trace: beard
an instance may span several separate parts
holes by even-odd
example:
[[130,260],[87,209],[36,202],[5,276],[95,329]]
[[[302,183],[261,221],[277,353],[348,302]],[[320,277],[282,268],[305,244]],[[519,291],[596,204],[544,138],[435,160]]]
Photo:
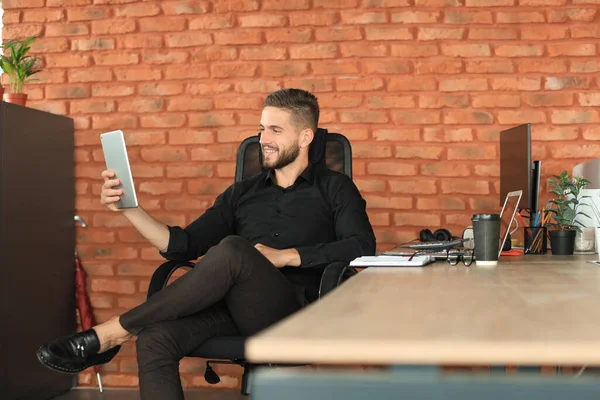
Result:
[[274,160],[267,160],[264,156],[264,149],[263,152],[263,156],[262,165],[264,169],[281,169],[285,167],[295,161],[299,155],[299,147],[297,142],[291,146],[283,150],[279,149],[277,158]]

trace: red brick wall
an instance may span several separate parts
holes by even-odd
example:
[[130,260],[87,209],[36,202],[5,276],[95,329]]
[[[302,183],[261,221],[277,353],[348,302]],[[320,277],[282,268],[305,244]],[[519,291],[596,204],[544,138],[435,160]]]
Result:
[[[118,127],[126,133],[141,205],[168,224],[186,224],[199,215],[233,180],[235,148],[242,139],[257,132],[261,103],[268,92],[283,87],[301,87],[317,93],[322,107],[321,127],[344,133],[353,143],[355,180],[368,202],[370,215],[381,249],[414,238],[421,226],[447,227],[459,234],[473,212],[498,208],[498,134],[501,129],[527,122],[533,122],[534,158],[543,160],[544,175],[570,169],[575,163],[600,156],[600,122],[599,0],[226,0],[202,1],[66,0],[4,0],[4,39],[42,34],[34,49],[47,63],[39,82],[27,86],[31,106],[74,117],[76,125],[77,213],[86,219],[90,228],[77,230],[78,247],[82,255],[97,319],[102,321],[143,301],[151,273],[162,259],[120,216],[104,211],[99,202],[103,158],[98,134]],[[137,385],[134,346],[126,346],[117,359],[103,368],[106,386]],[[181,368],[185,386],[205,386],[200,360],[185,360]],[[239,369],[224,368],[223,386],[238,386]],[[91,374],[84,373],[81,382],[92,383]]]

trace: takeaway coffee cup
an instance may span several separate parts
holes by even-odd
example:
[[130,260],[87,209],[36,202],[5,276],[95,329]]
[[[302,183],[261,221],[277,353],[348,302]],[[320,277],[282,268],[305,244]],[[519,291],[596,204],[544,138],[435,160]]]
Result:
[[499,214],[474,214],[472,218],[473,231],[475,247],[475,253],[476,265],[481,266],[494,266],[498,264],[500,233],[500,226],[501,222]]

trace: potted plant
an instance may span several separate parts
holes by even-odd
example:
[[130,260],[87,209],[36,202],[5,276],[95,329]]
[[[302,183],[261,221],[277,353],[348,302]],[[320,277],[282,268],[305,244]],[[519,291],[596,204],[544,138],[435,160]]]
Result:
[[555,197],[548,202],[553,206],[548,211],[554,221],[546,225],[557,228],[557,229],[549,231],[552,253],[558,255],[569,255],[573,254],[576,233],[581,230],[577,224],[584,226],[575,218],[579,215],[589,216],[582,212],[578,211],[580,204],[580,200],[589,196],[580,196],[580,191],[590,184],[590,181],[579,176],[569,177],[565,170],[559,175],[554,175],[554,179],[549,179],[551,192]]
[[23,93],[23,84],[31,81],[31,76],[41,71],[39,67],[40,59],[36,57],[28,55],[31,45],[38,36],[34,36],[21,40],[9,40],[1,46],[5,53],[0,58],[0,68],[9,76],[11,93],[4,93],[4,101],[25,106],[28,94]]

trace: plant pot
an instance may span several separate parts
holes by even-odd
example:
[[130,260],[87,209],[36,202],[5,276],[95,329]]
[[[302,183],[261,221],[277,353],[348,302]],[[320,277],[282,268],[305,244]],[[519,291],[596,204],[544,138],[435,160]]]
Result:
[[26,104],[27,98],[27,94],[21,93],[4,93],[3,99],[6,102],[23,106],[27,105]]
[[572,255],[574,251],[575,238],[576,234],[576,230],[557,230],[549,232],[551,245],[552,255]]

